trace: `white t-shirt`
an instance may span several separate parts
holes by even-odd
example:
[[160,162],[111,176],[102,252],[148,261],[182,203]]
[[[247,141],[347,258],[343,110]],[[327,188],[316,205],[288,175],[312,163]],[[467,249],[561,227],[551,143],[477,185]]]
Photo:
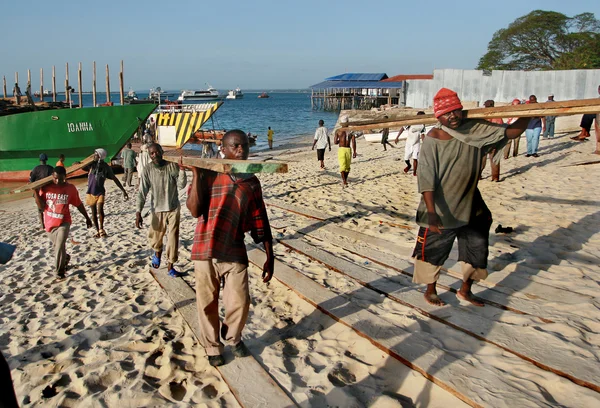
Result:
[[406,142],[406,146],[413,146],[420,143],[420,138],[421,134],[425,132],[425,126],[423,125],[413,125],[409,126],[406,126],[404,132],[406,132],[407,136]]
[[328,143],[327,128],[323,126],[321,126],[316,130],[314,138],[317,141],[316,146],[317,149],[324,149],[327,147]]

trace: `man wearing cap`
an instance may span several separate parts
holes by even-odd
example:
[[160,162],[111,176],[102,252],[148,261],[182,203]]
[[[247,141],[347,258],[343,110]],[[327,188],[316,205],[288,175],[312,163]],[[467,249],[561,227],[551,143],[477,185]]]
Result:
[[424,139],[421,149],[417,174],[419,191],[422,195],[417,212],[416,220],[420,227],[413,255],[415,259],[413,282],[427,284],[425,298],[428,303],[435,305],[445,304],[437,295],[436,285],[441,267],[447,259],[452,248],[454,240],[458,237],[459,253],[458,260],[462,263],[463,281],[457,297],[478,306],[483,306],[482,302],[475,298],[471,291],[472,282],[487,278],[487,266],[489,231],[492,220],[491,215],[477,187],[483,156],[494,149],[497,153],[492,160],[499,160],[507,140],[519,137],[527,127],[530,118],[519,119],[511,125],[494,124],[484,120],[463,119],[463,107],[456,93],[443,87],[434,97],[434,113],[439,122]]
[[[542,121],[543,128],[542,130],[544,139],[549,138],[554,138],[555,128],[555,121],[556,117],[554,116],[546,116]],[[552,94],[548,95],[548,100],[545,102],[554,102],[554,96],[555,95]]]
[[114,181],[118,188],[122,191],[124,199],[128,200],[128,195],[109,165],[104,161],[107,156],[107,151],[101,148],[97,148],[94,153],[94,161],[83,169],[88,171],[88,188],[86,194],[86,203],[91,209],[93,223],[97,231],[96,238],[108,236],[104,229],[104,220],[105,216],[103,206],[104,208],[105,197],[106,191],[104,185],[106,179],[110,179]]
[[[53,171],[53,167],[46,164],[48,157],[45,153],[41,153],[39,157],[40,164],[33,169],[30,174],[29,182],[32,183],[39,180],[43,179],[52,175]],[[42,229],[44,229],[44,225],[43,210],[39,212],[39,218],[41,225]],[[40,189],[36,189],[34,192],[34,197],[36,197]]]

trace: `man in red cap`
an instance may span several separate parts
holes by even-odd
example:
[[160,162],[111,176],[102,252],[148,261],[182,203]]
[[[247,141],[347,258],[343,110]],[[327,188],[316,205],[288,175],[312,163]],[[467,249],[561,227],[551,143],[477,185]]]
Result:
[[425,298],[428,303],[435,305],[445,304],[437,295],[436,285],[441,267],[447,259],[457,237],[459,248],[458,260],[462,263],[463,283],[456,297],[482,307],[482,302],[474,297],[471,291],[473,282],[487,277],[487,266],[489,231],[492,221],[491,213],[485,204],[477,187],[483,159],[488,152],[496,150],[493,160],[499,160],[502,153],[502,148],[509,140],[519,137],[527,127],[530,118],[522,118],[509,125],[491,123],[485,120],[463,119],[463,107],[456,93],[443,87],[434,97],[434,113],[439,122],[425,137],[421,149],[417,174],[419,192],[423,195],[417,211],[416,220],[420,227],[413,255],[415,259],[413,282],[427,284]]

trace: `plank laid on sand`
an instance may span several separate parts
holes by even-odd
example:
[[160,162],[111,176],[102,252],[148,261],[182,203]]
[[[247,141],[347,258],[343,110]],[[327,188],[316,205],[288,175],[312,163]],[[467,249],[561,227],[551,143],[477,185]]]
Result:
[[[557,116],[562,116],[600,112],[600,99],[589,99],[562,101],[548,102],[532,104],[512,105],[499,107],[483,108],[463,110],[463,117],[473,119],[486,119],[520,117]],[[433,124],[439,122],[433,114],[417,115],[413,115],[402,118],[389,119],[384,121],[380,120],[353,122],[346,122],[338,124],[344,129],[355,130],[366,130],[385,127],[395,127],[419,124]]]
[[[444,346],[436,346],[442,342],[434,342],[430,333],[448,330],[446,326],[434,320],[416,322],[412,319],[398,319],[393,324],[382,317],[367,310],[353,300],[352,293],[337,295],[304,275],[281,262],[275,260],[275,278],[317,309],[350,328],[380,349],[462,400],[474,407],[491,406],[507,406],[507,398],[511,398],[511,403],[517,406],[534,406],[531,400],[544,401],[546,390],[529,387],[525,392],[520,380],[508,381],[506,367],[484,366],[467,354],[447,350]],[[570,397],[590,401],[597,397],[597,393],[574,384],[557,376],[552,381],[561,382],[561,387],[567,388]],[[258,266],[264,263],[266,256],[259,248],[253,248],[248,253],[250,262]],[[531,365],[510,354],[506,354],[502,357],[508,366],[518,364]],[[494,392],[482,393],[481,387],[491,387]],[[581,400],[573,401],[574,405],[585,403]],[[465,334],[461,334],[470,341],[475,341]],[[543,371],[545,377],[552,374]],[[527,381],[534,381],[530,376]]]
[[[566,378],[581,386],[600,392],[600,368],[594,359],[585,358],[589,353],[557,337],[528,326],[510,324],[497,320],[493,320],[459,307],[452,308],[452,313],[448,314],[447,307],[438,307],[430,305],[424,300],[423,295],[408,278],[402,279],[402,283],[389,279],[361,266],[332,254],[298,239],[288,239],[279,241],[284,245],[324,265],[330,269],[353,279],[366,288],[373,290],[403,305],[411,308],[426,316],[478,339],[485,341],[517,356],[545,370]],[[536,342],[527,342],[526,338],[536,338]],[[484,311],[477,308],[475,312]],[[548,354],[549,349],[554,351]]]
[[[284,391],[268,374],[252,356],[242,358],[236,358],[217,368],[242,407],[293,407],[297,406]],[[175,278],[169,277],[166,267],[162,267],[157,270],[150,268],[151,274],[168,295],[196,337],[199,338],[200,334],[197,312],[195,292],[182,278]],[[230,360],[231,356],[226,355],[226,360]]]
[[[30,183],[18,188],[11,191],[11,193],[20,193],[28,190],[37,189],[42,187],[53,182],[53,178],[51,175],[40,180]],[[66,168],[66,172],[67,176],[77,171],[82,169],[89,164],[93,162],[95,156],[92,154],[77,164],[75,164]]]
[[177,163],[181,163],[186,166],[190,166],[227,174],[236,173],[287,173],[288,169],[287,163],[272,161],[240,160],[234,160],[210,158],[203,158],[187,155],[175,154],[173,150],[163,156],[164,160]]
[[[508,305],[509,300],[516,297],[528,300],[540,298],[552,301],[558,301],[562,303],[575,304],[589,301],[592,296],[574,291],[569,288],[555,286],[546,279],[535,276],[520,276],[513,274],[493,273],[485,280],[477,282],[473,290],[481,292],[481,287],[490,288],[499,293],[486,291],[483,300],[493,306],[526,314],[530,313]],[[324,224],[317,229],[310,229],[306,234],[320,239],[325,239],[337,245],[352,253],[398,271],[412,277],[412,265],[402,260],[412,258],[412,247],[403,247],[393,242],[329,224]],[[278,203],[274,204],[268,199],[267,204],[308,218],[323,221],[335,219],[317,211]],[[392,257],[376,250],[367,250],[354,245],[349,245],[341,240],[342,236],[361,241],[387,250],[396,256]],[[462,274],[460,266],[452,255],[442,269],[448,275],[462,281]],[[454,281],[441,275],[439,283],[451,291],[456,292],[455,285],[449,285]],[[332,233],[330,237],[323,238],[320,231],[324,229]],[[509,283],[525,289],[517,291],[512,288]],[[493,299],[505,299],[500,302],[487,297],[488,292]],[[409,265],[408,270],[405,265]]]

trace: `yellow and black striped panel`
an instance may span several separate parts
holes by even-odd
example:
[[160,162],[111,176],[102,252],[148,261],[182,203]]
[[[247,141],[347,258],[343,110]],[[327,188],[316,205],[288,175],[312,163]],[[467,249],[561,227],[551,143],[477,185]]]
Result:
[[215,103],[205,111],[193,112],[165,112],[157,114],[157,126],[175,126],[176,128],[177,147],[181,148],[191,137],[212,115],[216,111],[220,105],[219,103]]

